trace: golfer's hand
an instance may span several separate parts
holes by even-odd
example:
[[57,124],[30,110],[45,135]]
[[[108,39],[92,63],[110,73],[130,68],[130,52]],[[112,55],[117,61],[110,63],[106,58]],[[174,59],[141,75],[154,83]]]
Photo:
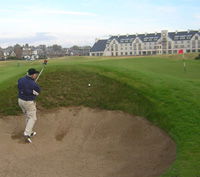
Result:
[[33,89],[33,94],[37,96],[40,94],[34,90]]

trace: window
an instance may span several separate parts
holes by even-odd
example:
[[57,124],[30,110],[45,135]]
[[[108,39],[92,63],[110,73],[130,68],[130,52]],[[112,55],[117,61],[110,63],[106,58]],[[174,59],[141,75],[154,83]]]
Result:
[[200,48],[200,41],[198,41],[198,48]]
[[139,50],[141,50],[141,44],[139,44],[138,48],[139,46]]
[[123,52],[121,52],[121,55],[123,55]]
[[195,40],[198,40],[198,36],[195,36]]
[[151,55],[151,51],[149,51],[148,50],[147,55]]
[[192,44],[192,48],[195,48],[195,41],[193,39]]
[[146,55],[146,51],[143,51],[143,55]]
[[132,55],[132,52],[130,52],[130,55]]

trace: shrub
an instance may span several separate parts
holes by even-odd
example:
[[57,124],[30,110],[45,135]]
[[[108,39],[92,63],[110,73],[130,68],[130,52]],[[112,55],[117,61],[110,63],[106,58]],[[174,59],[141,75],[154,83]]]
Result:
[[196,58],[195,56],[195,60],[200,60],[200,53]]

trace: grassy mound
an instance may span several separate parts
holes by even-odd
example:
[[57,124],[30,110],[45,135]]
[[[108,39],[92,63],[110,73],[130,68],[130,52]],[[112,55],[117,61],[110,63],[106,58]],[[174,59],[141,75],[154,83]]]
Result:
[[[153,105],[137,90],[124,83],[115,80],[105,76],[99,74],[95,72],[88,71],[82,67],[76,67],[76,70],[72,66],[67,67],[53,68],[49,68],[46,74],[42,75],[40,79],[39,83],[42,89],[42,91],[37,103],[40,109],[46,108],[46,109],[64,106],[78,106],[82,105],[94,108],[100,108],[112,110],[123,110],[130,113],[143,116],[148,117],[153,107]],[[0,90],[0,99],[5,101],[0,103],[0,113],[7,115],[13,115],[21,113],[21,111],[16,103],[17,93],[16,76],[8,83],[3,83],[6,85],[13,85]],[[88,86],[89,83],[92,86]]]

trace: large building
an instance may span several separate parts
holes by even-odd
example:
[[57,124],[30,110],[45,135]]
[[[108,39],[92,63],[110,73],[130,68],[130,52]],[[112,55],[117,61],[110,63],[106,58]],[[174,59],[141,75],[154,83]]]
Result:
[[160,32],[162,33],[147,33],[143,34],[125,35],[112,36],[108,39],[101,40],[97,40],[94,45],[91,49],[90,54],[90,56],[116,56],[149,55],[172,54],[177,54],[179,50],[183,50],[185,53],[196,52],[200,52],[200,30],[198,31],[191,30],[185,31],[168,32],[167,30],[164,30]]

